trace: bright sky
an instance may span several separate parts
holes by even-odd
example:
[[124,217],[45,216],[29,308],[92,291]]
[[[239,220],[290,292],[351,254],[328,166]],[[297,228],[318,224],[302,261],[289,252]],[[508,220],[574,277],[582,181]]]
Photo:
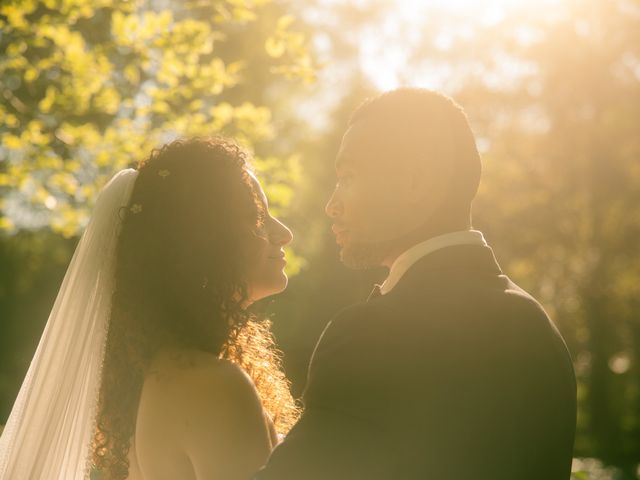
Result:
[[[381,90],[388,90],[403,85],[413,85],[446,91],[451,90],[457,77],[451,65],[441,62],[436,65],[432,64],[429,58],[420,58],[421,65],[413,65],[410,56],[418,51],[425,24],[437,30],[435,45],[446,54],[447,48],[457,39],[473,40],[473,32],[478,28],[490,28],[504,21],[514,21],[519,42],[533,41],[538,33],[518,24],[529,18],[542,16],[549,18],[564,14],[568,5],[579,0],[321,0],[318,7],[304,11],[307,20],[318,25],[331,25],[334,12],[338,7],[353,6],[365,11],[381,4],[384,12],[375,23],[354,24],[353,29],[347,32],[359,51],[359,65],[337,65],[332,57],[331,42],[327,35],[319,34],[314,41],[321,56],[325,51],[327,66],[320,79],[322,90],[328,91],[327,96],[317,101],[326,109],[331,100],[330,95],[340,91],[356,69],[363,73],[375,87]],[[497,87],[512,84],[515,78],[533,73],[531,65],[507,57],[495,59],[500,71],[482,76],[485,82]],[[315,121],[322,121],[317,115],[318,105],[310,106]]]
[[[361,65],[364,71],[378,88],[385,90],[397,87],[401,83],[415,83],[427,87],[438,88],[449,76],[450,72],[445,70],[422,72],[414,71],[408,61],[409,47],[420,40],[422,27],[428,23],[437,24],[437,16],[442,15],[448,17],[449,28],[440,32],[436,38],[436,45],[445,50],[456,36],[470,38],[475,27],[490,27],[501,22],[507,18],[524,19],[532,15],[555,15],[561,13],[564,6],[572,0],[384,0],[388,7],[388,13],[381,24],[368,26],[362,30],[360,39],[361,51]],[[366,6],[371,0],[351,0],[352,4]],[[344,3],[344,0],[324,0],[328,5]],[[523,30],[521,35],[526,36],[527,32]]]

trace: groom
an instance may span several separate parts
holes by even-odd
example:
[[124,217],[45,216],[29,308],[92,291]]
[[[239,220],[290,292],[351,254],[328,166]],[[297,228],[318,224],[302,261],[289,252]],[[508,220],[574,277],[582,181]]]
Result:
[[351,268],[390,267],[389,275],[381,286],[375,287],[368,300],[343,309],[326,328],[313,354],[304,397],[305,413],[257,476],[258,480],[416,479],[437,480],[569,480],[576,419],[576,387],[572,362],[563,339],[539,303],[505,276],[480,231],[471,229],[471,204],[479,184],[482,164],[464,111],[448,97],[428,90],[406,88],[385,93],[364,103],[353,114],[336,159],[337,184],[326,210],[331,219],[343,262]]

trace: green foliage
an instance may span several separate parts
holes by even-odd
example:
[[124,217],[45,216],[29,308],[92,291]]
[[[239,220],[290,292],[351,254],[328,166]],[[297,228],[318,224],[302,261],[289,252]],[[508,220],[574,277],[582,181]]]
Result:
[[571,479],[572,480],[590,480],[590,477],[587,472],[572,472]]
[[[157,11],[152,1],[110,0],[25,0],[0,6],[0,73],[2,77],[0,111],[0,193],[4,198],[0,226],[5,232],[43,223],[66,237],[76,236],[86,223],[95,195],[116,170],[129,166],[147,156],[151,149],[177,136],[222,134],[235,137],[250,150],[275,136],[270,104],[256,104],[247,99],[230,101],[226,98],[246,80],[248,55],[228,44],[228,37],[241,35],[264,48],[250,56],[261,55],[269,81],[253,88],[265,89],[281,81],[310,81],[314,70],[304,36],[292,29],[293,18],[271,20],[279,9],[270,0],[243,0],[175,2],[170,9]],[[278,203],[285,207],[293,184],[284,183],[268,187],[278,193]],[[281,45],[282,54],[273,56],[273,38]],[[283,169],[291,162],[285,158],[279,168]]]

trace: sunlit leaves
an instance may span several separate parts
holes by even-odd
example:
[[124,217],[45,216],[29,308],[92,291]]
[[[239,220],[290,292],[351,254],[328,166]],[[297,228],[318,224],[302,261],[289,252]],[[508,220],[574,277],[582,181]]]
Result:
[[582,472],[573,472],[571,475],[571,480],[590,480],[590,477],[588,473],[586,472],[580,471]]
[[4,27],[8,29],[23,30],[28,29],[28,23],[25,16],[35,9],[36,3],[35,1],[28,1],[21,5],[15,4],[6,4],[0,7],[0,13],[4,18]]
[[56,211],[50,225],[52,230],[56,233],[58,233],[67,238],[76,235],[79,230],[84,227],[88,221],[90,213],[87,208],[79,208],[73,207],[67,204],[62,204]]
[[284,209],[291,203],[294,193],[294,186],[300,183],[301,175],[301,170],[300,159],[298,155],[292,155],[285,159],[273,157],[258,157],[254,158],[252,163],[257,173],[257,175],[263,184],[266,196],[269,200],[271,213],[277,216],[282,214]]
[[5,148],[13,150],[18,150],[23,147],[23,143],[18,135],[11,134],[7,134],[2,136],[3,145]]
[[282,74],[291,79],[300,78],[308,82],[315,80],[316,70],[306,46],[305,35],[291,28],[295,20],[293,16],[289,15],[285,15],[279,18],[273,35],[268,38],[265,43],[265,50],[272,57],[278,59],[286,58],[287,61],[272,67],[272,71],[277,73]]
[[290,277],[297,275],[301,270],[307,266],[307,262],[304,258],[299,255],[291,248],[287,246],[284,249],[287,262],[285,269],[286,274]]
[[[153,40],[160,39],[166,39],[166,36],[173,22],[173,16],[171,12],[166,10],[159,13],[147,11],[142,14],[132,13],[128,14],[121,11],[115,11],[112,16],[112,27],[113,41],[115,45],[141,48],[150,45]],[[164,46],[164,44],[159,44],[156,46]]]
[[[272,0],[227,0],[215,2],[213,20],[217,23],[222,23],[233,22],[242,24],[257,20],[256,8],[268,4]],[[204,0],[196,0],[191,2],[194,5],[202,4]]]
[[43,99],[38,103],[38,107],[41,113],[49,113],[58,95],[55,86],[48,86],[45,94]]
[[[3,77],[3,98],[0,104],[0,194],[13,200],[3,207],[5,228],[22,228],[30,225],[24,214],[26,206],[34,212],[33,218],[49,218],[49,226],[67,236],[77,234],[84,224],[97,192],[116,170],[135,164],[159,144],[181,135],[210,135],[218,133],[234,137],[251,150],[254,143],[268,141],[275,135],[270,108],[247,100],[226,100],[227,93],[243,81],[247,63],[241,52],[223,56],[228,28],[264,39],[265,26],[285,42],[287,51],[278,62],[278,68],[294,67],[307,52],[304,37],[289,31],[283,21],[262,20],[261,16],[271,2],[267,0],[185,1],[172,4],[172,8],[160,10],[147,1],[27,0],[0,6],[0,21],[3,31],[0,46],[0,73]],[[12,214],[21,203],[21,221],[16,227]],[[277,193],[283,206],[287,194]],[[287,77],[295,76],[281,70]]]
[[273,126],[271,122],[271,113],[269,109],[265,107],[258,107],[248,102],[244,102],[233,110],[233,120],[235,123],[235,127],[245,135],[245,139],[253,138],[257,140],[266,140],[271,139],[273,132]]
[[15,231],[15,225],[11,219],[7,217],[0,217],[0,231],[11,232],[11,233]]

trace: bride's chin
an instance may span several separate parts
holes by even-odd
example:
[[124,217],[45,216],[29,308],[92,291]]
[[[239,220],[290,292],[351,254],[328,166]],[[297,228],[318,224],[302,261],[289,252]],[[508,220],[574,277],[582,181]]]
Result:
[[280,279],[276,282],[269,286],[269,288],[265,288],[258,292],[254,291],[254,292],[249,291],[248,300],[243,304],[243,308],[248,308],[252,304],[256,302],[283,292],[287,288],[288,282],[288,277],[283,272]]
[[261,298],[267,298],[265,297],[276,295],[283,292],[287,288],[288,282],[288,277],[283,272],[277,283],[275,282],[271,289]]

